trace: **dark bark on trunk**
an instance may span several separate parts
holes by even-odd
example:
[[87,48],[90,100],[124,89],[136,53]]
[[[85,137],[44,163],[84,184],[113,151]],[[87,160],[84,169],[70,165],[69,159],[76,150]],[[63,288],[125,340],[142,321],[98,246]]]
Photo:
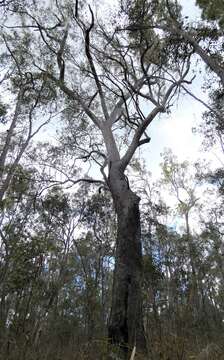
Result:
[[141,235],[140,223],[139,204],[140,198],[130,190],[127,180],[118,166],[113,166],[110,171],[109,183],[115,206],[117,217],[117,237],[112,298],[112,305],[109,324],[109,337],[112,343],[120,346],[124,353],[132,349],[135,344],[137,346],[137,350],[145,352],[146,346],[143,323],[142,304],[141,287],[142,289],[142,258]]

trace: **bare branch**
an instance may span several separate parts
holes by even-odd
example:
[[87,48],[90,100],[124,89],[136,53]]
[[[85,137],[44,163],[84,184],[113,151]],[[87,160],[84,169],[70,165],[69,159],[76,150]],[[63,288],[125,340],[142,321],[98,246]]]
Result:
[[60,73],[59,78],[60,81],[64,81],[65,67],[65,62],[63,58],[63,55],[67,38],[68,36],[68,31],[69,27],[68,24],[65,30],[64,36],[63,36],[61,41],[60,43],[60,47],[57,53],[57,61]]
[[[75,180],[72,179],[68,177],[67,179],[63,181],[57,180],[53,180],[52,183],[46,186],[40,191],[38,195],[40,196],[43,192],[51,188],[56,186],[57,185],[62,185],[71,184],[67,186],[66,187],[66,188],[70,188],[75,185],[81,183],[79,182],[83,182],[91,184],[97,184],[105,186],[106,185],[104,181],[96,179],[88,178],[82,178]],[[49,180],[48,182],[50,182]]]
[[194,94],[183,85],[181,85],[181,86],[187,94],[188,94],[197,101],[201,103],[203,105],[214,114],[222,121],[223,121],[223,117],[221,116],[220,115],[217,111],[210,106],[201,99]]
[[95,82],[99,93],[102,109],[106,120],[109,120],[109,116],[105,100],[104,94],[102,88],[101,83],[97,74],[97,73],[93,60],[90,49],[90,33],[94,26],[94,17],[93,12],[90,6],[89,5],[89,9],[91,14],[91,22],[90,26],[85,32],[85,49],[87,58],[89,62],[92,73],[94,77]]
[[148,138],[140,140],[138,144],[138,147],[142,145],[150,142],[151,140],[151,139],[149,136]]
[[139,126],[136,130],[135,134],[125,154],[121,159],[121,166],[124,171],[134,154],[136,149],[139,145],[140,139],[146,129],[153,120],[157,115],[159,113],[164,111],[164,106],[158,106],[152,110],[143,123],[139,125]]
[[6,47],[15,63],[16,66],[18,70],[19,75],[22,76],[22,71],[21,73],[20,65],[17,60],[15,56],[14,55],[13,51],[11,50],[6,38],[4,34],[2,35],[5,43]]

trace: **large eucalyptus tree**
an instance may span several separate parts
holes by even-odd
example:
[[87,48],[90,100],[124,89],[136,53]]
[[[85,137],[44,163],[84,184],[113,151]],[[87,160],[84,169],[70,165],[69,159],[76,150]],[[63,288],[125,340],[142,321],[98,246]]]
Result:
[[[128,17],[123,8],[112,13],[103,10],[97,1],[92,1],[89,6],[77,1],[65,0],[60,3],[56,0],[37,2],[29,0],[26,4],[9,9],[10,18],[6,19],[2,28],[6,37],[16,38],[18,45],[25,37],[27,45],[22,57],[16,57],[17,43],[13,42],[12,52],[15,56],[17,67],[25,60],[27,65],[23,75],[31,78],[34,89],[44,80],[51,92],[49,99],[54,99],[59,109],[65,109],[62,114],[71,127],[68,136],[72,142],[68,145],[73,152],[72,156],[95,161],[100,167],[102,178],[98,180],[111,192],[117,217],[117,235],[111,312],[109,322],[109,337],[112,343],[119,344],[126,354],[128,345],[132,348],[135,344],[140,351],[146,350],[142,312],[141,288],[142,284],[142,255],[139,204],[140,198],[130,187],[125,172],[138,148],[150,141],[147,131],[152,121],[161,114],[168,112],[182,84],[192,82],[189,74],[191,52],[178,46],[162,33],[151,29],[137,28],[133,34],[128,28]],[[150,19],[157,21],[166,16],[166,7],[156,7],[151,3],[146,6],[140,6],[134,9],[134,16],[144,23]],[[69,177],[71,184],[81,180],[89,182],[97,180],[89,178],[78,179]],[[112,19],[107,18],[109,13]]]

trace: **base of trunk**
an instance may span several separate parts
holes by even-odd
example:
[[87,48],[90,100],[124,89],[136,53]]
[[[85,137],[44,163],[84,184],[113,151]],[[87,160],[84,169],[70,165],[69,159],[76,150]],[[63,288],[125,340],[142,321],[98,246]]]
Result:
[[116,209],[118,225],[114,275],[113,284],[112,301],[112,305],[109,324],[108,333],[111,343],[119,346],[121,353],[123,353],[123,359],[136,346],[139,352],[146,353],[146,343],[144,333],[142,306],[142,298],[141,293],[143,273],[142,264],[142,254],[140,224],[139,203],[140,199],[129,189],[124,190],[124,187],[122,192],[113,192],[113,197]]

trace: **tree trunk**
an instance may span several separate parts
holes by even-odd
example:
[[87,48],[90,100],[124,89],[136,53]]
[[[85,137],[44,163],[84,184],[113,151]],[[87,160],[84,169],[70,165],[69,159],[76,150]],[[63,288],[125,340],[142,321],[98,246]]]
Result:
[[188,302],[192,309],[192,314],[196,317],[198,316],[198,312],[200,308],[199,294],[197,274],[195,260],[195,256],[196,256],[195,252],[195,248],[191,234],[189,222],[189,211],[185,213],[186,232],[187,242],[188,246],[190,263],[191,273],[191,277],[189,289],[189,298]]
[[117,237],[115,261],[115,266],[113,282],[112,305],[109,323],[109,337],[112,343],[119,345],[123,352],[126,353],[136,345],[138,351],[145,352],[146,346],[143,323],[142,306],[142,298],[141,294],[143,270],[142,267],[142,258],[141,235],[139,207],[140,198],[130,190],[128,182],[123,172],[118,165],[113,165],[110,170],[109,183],[113,198],[117,217]]

